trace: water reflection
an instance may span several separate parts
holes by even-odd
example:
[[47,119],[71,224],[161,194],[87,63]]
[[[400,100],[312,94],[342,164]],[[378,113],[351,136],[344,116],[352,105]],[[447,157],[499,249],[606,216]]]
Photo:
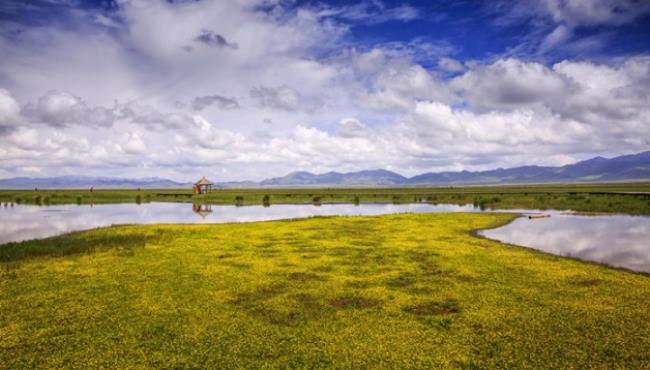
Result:
[[209,215],[212,213],[212,205],[208,204],[192,204],[192,210],[204,219]]
[[218,223],[264,221],[277,219],[300,218],[315,216],[344,215],[375,215],[405,212],[471,212],[476,210],[473,206],[417,204],[363,204],[356,206],[349,204],[324,204],[318,207],[308,204],[301,205],[275,204],[269,207],[259,206],[214,205],[179,203],[144,203],[140,205],[132,203],[128,204],[36,206],[28,205],[17,205],[12,208],[0,207],[0,243],[48,237],[66,232],[119,224],[193,223]]
[[650,272],[650,217],[617,215],[613,216],[586,216],[559,214],[555,214],[551,217],[534,219],[522,217],[505,226],[496,229],[481,231],[482,235],[495,240],[528,247],[563,256],[604,263],[637,271]]
[[[0,208],[0,243],[47,237],[72,231],[119,224],[196,223],[219,223],[260,221],[317,216],[348,215],[375,215],[399,213],[464,212],[481,212],[481,208],[473,205],[433,204],[421,203],[407,204],[324,204],[317,206],[310,204],[295,205],[277,204],[269,206],[206,205],[182,203],[145,203],[135,204],[34,206],[3,204]],[[650,272],[650,217],[614,216],[601,216],[593,217],[569,215],[556,211],[543,211],[553,217],[530,219],[523,217],[501,228],[483,231],[483,235],[492,239],[542,250],[554,254],[601,262],[634,270]],[[540,215],[542,211],[521,210],[506,211]]]

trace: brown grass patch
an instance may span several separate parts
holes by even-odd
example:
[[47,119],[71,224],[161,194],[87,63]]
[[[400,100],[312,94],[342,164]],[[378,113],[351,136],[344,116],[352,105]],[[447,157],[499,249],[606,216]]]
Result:
[[312,269],[312,271],[317,272],[330,272],[334,271],[334,267],[330,265],[320,265],[322,266],[318,266]]
[[283,326],[294,327],[298,326],[303,319],[302,315],[298,312],[281,312],[277,310],[265,307],[259,307],[249,311],[250,314],[254,316],[264,320],[272,324],[277,325]]
[[299,272],[289,273],[288,278],[289,280],[305,282],[310,281],[322,281],[326,280],[326,278],[320,275],[311,273]]
[[344,309],[362,309],[374,307],[379,306],[381,302],[379,300],[371,298],[367,298],[359,296],[350,295],[348,296],[341,296],[336,298],[329,301],[329,303],[332,307]]
[[303,293],[300,293],[290,296],[305,309],[312,310],[320,309],[322,307],[317,298],[311,294]]
[[404,312],[411,313],[417,315],[440,315],[456,313],[460,312],[460,308],[455,300],[450,299],[442,302],[433,301],[412,306],[408,306],[403,309]]
[[231,301],[236,305],[247,307],[253,306],[255,302],[263,301],[274,297],[284,293],[287,289],[285,284],[273,284],[267,286],[261,287],[251,292],[243,292],[236,295],[236,297]]
[[385,284],[390,287],[397,288],[401,288],[411,286],[417,282],[417,278],[415,274],[411,273],[403,273],[395,277],[388,279]]
[[602,281],[597,279],[586,279],[584,280],[579,280],[576,282],[578,285],[588,287],[598,285],[602,283]]
[[361,289],[364,289],[370,287],[372,284],[370,282],[361,280],[353,280],[355,281],[350,281],[345,284],[349,286],[349,287]]
[[251,265],[246,263],[234,262],[229,262],[225,264],[231,267],[239,269],[250,269],[251,267]]

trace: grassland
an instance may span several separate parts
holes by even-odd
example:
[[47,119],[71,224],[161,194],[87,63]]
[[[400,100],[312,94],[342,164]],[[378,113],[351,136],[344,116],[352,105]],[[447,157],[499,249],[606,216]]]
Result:
[[446,368],[477,369],[512,368],[549,369],[644,368],[650,361],[650,277],[559,257],[471,236],[472,230],[497,226],[516,216],[507,214],[423,214],[370,217],[338,217],[242,224],[122,226],[80,232],[42,240],[0,246],[0,368],[373,368]]
[[249,205],[257,204],[332,203],[368,203],[377,202],[406,203],[419,202],[461,204],[472,204],[484,208],[513,209],[519,208],[571,210],[589,212],[614,212],[634,214],[650,214],[650,183],[622,183],[618,184],[587,184],[465,187],[411,188],[327,188],[315,189],[309,188],[287,189],[218,189],[207,195],[193,195],[189,189],[136,189],[106,190],[97,189],[92,192],[88,190],[0,190],[0,202],[48,205],[63,204],[97,204],[131,202],[143,203],[150,202],[183,202]]

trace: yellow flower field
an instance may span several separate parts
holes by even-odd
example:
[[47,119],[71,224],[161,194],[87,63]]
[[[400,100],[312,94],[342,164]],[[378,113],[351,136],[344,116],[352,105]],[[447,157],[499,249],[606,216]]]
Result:
[[648,276],[545,254],[472,236],[473,230],[501,225],[516,216],[507,214],[403,214],[374,217],[335,217],[242,224],[121,226],[86,231],[43,240],[0,245],[0,368],[330,368],[357,369],[458,368],[463,369],[496,368],[641,368],[650,364],[650,280]]

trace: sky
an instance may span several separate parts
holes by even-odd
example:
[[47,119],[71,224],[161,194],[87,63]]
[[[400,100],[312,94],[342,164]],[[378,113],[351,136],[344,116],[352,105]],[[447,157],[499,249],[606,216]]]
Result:
[[317,173],[385,169],[409,176],[426,172],[479,170],[526,165],[562,165],[597,156],[607,157],[650,150],[650,0],[377,1],[237,0],[95,0],[1,0],[0,5],[0,178],[75,175],[122,177],[162,177],[186,182],[205,176],[215,181],[259,180],[301,170]]

